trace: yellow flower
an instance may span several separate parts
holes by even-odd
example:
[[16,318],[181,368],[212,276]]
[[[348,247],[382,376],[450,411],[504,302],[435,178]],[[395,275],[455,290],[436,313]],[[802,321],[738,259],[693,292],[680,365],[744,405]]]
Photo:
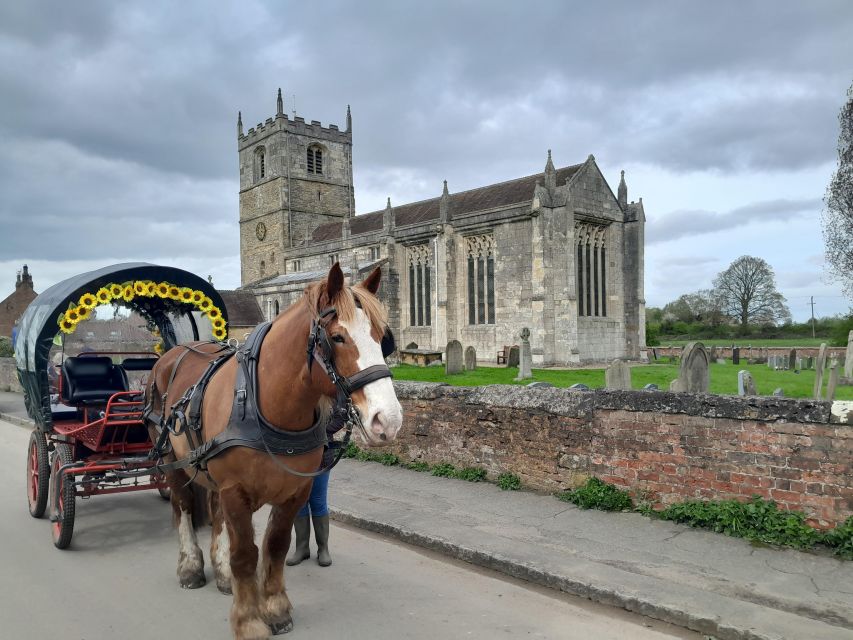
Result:
[[111,292],[108,288],[100,288],[95,295],[95,296],[99,304],[106,304],[110,302],[113,296]]
[[143,281],[135,281],[133,284],[134,294],[140,296],[145,296],[147,293],[147,284]]
[[180,300],[180,288],[170,284],[169,289],[168,298],[176,300]]
[[108,287],[112,298],[122,298],[124,290],[122,286],[118,284],[109,284]]
[[214,320],[221,317],[221,312],[219,308],[215,306],[211,306],[206,313],[208,317],[212,320]]
[[128,302],[133,300],[135,296],[135,291],[133,285],[128,285],[124,287],[122,294],[122,299]]
[[146,281],[146,296],[151,297],[156,296],[156,290],[157,284],[151,281]]
[[199,309],[203,312],[207,312],[213,305],[212,301],[209,297],[203,296],[201,300],[197,305]]
[[91,309],[95,307],[98,302],[95,296],[90,293],[84,293],[80,298],[78,302],[79,306],[87,309]]
[[227,335],[226,331],[223,329],[215,329],[213,332],[214,339],[215,338],[220,341],[225,339]]
[[216,329],[224,329],[225,325],[225,323],[224,319],[220,317],[221,318],[216,318],[212,320],[212,326]]
[[199,304],[205,296],[202,292],[197,290],[193,290],[192,295],[192,301],[197,307]]
[[161,282],[156,285],[156,293],[159,297],[164,298],[168,298],[169,294],[170,284],[167,282]]
[[72,307],[66,311],[65,315],[65,319],[75,325],[80,319],[80,314],[77,307]]
[[78,322],[86,320],[89,318],[92,312],[92,309],[81,306],[77,308],[79,315]]
[[59,325],[62,332],[69,334],[73,332],[75,328],[75,324],[61,315],[61,319]]
[[185,302],[191,302],[193,297],[193,290],[187,287],[182,287],[179,293],[179,297],[180,301]]
[[163,355],[162,354],[164,350],[164,347],[162,342],[158,342],[153,348],[155,352],[159,355]]

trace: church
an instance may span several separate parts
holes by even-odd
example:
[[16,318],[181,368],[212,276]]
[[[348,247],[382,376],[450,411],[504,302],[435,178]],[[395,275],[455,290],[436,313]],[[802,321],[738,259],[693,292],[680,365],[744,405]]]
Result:
[[644,212],[642,200],[629,202],[623,172],[615,195],[592,155],[576,164],[556,168],[549,150],[543,172],[460,192],[451,192],[446,180],[439,196],[399,206],[389,200],[384,210],[359,215],[355,213],[352,156],[353,132],[351,109],[347,108],[345,129],[285,114],[280,89],[275,116],[244,132],[241,113],[237,125],[240,181],[239,202],[241,289],[251,291],[269,320],[300,297],[306,284],[324,277],[331,265],[338,261],[346,274],[360,280],[378,265],[384,273],[380,296],[389,308],[389,323],[400,347],[411,345],[442,352],[450,339],[475,348],[480,361],[492,361],[505,345],[519,344],[521,330],[528,327],[534,364],[565,366],[620,359],[645,360],[644,257]]

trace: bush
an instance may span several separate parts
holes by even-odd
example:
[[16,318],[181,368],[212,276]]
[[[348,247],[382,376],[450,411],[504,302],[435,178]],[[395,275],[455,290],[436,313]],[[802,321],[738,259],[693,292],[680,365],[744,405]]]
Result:
[[478,482],[484,480],[486,477],[486,471],[483,469],[475,467],[467,467],[460,470],[456,473],[456,477],[459,479],[471,482]]
[[0,357],[14,357],[14,351],[12,347],[12,343],[10,338],[5,336],[0,336]]
[[660,325],[648,323],[646,325],[646,345],[650,347],[656,346],[660,346]]
[[607,511],[620,511],[633,508],[633,504],[629,494],[625,491],[620,489],[597,478],[591,477],[581,486],[576,489],[556,494],[560,500],[573,503],[583,509],[588,509],[592,508]]
[[457,472],[455,468],[452,464],[446,463],[441,463],[432,467],[431,472],[433,476],[442,477],[456,477]]
[[825,533],[823,537],[823,543],[832,548],[835,554],[849,560],[853,560],[853,516],[851,516],[841,525]]
[[831,335],[831,346],[847,346],[849,333],[853,328],[853,315],[852,315],[842,319],[832,328]]
[[521,487],[521,479],[515,474],[507,472],[508,473],[503,473],[498,476],[497,481],[498,486],[503,490],[519,490]]
[[414,461],[407,463],[403,463],[402,466],[407,469],[420,472],[425,472],[430,470],[430,466],[428,463],[420,461]]

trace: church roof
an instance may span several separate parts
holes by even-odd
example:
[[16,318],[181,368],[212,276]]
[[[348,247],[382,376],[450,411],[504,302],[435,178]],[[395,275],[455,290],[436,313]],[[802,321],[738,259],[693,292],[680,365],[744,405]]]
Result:
[[[543,173],[537,173],[532,175],[449,195],[451,216],[456,216],[532,202],[535,185],[537,181],[543,182]],[[405,227],[439,219],[441,196],[392,208],[396,227]],[[384,210],[367,213],[350,218],[350,234],[357,235],[382,230]],[[342,223],[334,222],[321,225],[315,229],[312,235],[313,241],[318,242],[341,238]],[[582,164],[578,164],[557,169],[556,184],[563,184],[581,168]]]
[[250,291],[242,290],[218,290],[226,307],[230,326],[254,326],[264,321],[263,313],[254,295]]

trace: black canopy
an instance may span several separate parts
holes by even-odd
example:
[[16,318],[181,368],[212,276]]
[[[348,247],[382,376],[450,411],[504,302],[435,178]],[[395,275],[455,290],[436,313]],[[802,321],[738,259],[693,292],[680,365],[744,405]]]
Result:
[[[47,368],[49,354],[54,337],[59,331],[58,319],[71,303],[75,304],[84,293],[94,293],[106,284],[145,280],[160,282],[165,281],[180,287],[187,287],[203,292],[219,309],[227,323],[227,312],[221,296],[206,280],[181,269],[144,263],[124,263],[77,275],[55,284],[39,295],[28,307],[21,318],[15,346],[15,354],[19,378],[23,387],[28,414],[42,430],[50,430],[52,426]],[[201,314],[182,304],[179,312],[157,297],[145,299],[145,316],[154,321],[158,328],[167,350],[183,342],[212,339],[212,330],[209,322],[200,322]],[[134,301],[122,303],[137,311],[142,310]]]

